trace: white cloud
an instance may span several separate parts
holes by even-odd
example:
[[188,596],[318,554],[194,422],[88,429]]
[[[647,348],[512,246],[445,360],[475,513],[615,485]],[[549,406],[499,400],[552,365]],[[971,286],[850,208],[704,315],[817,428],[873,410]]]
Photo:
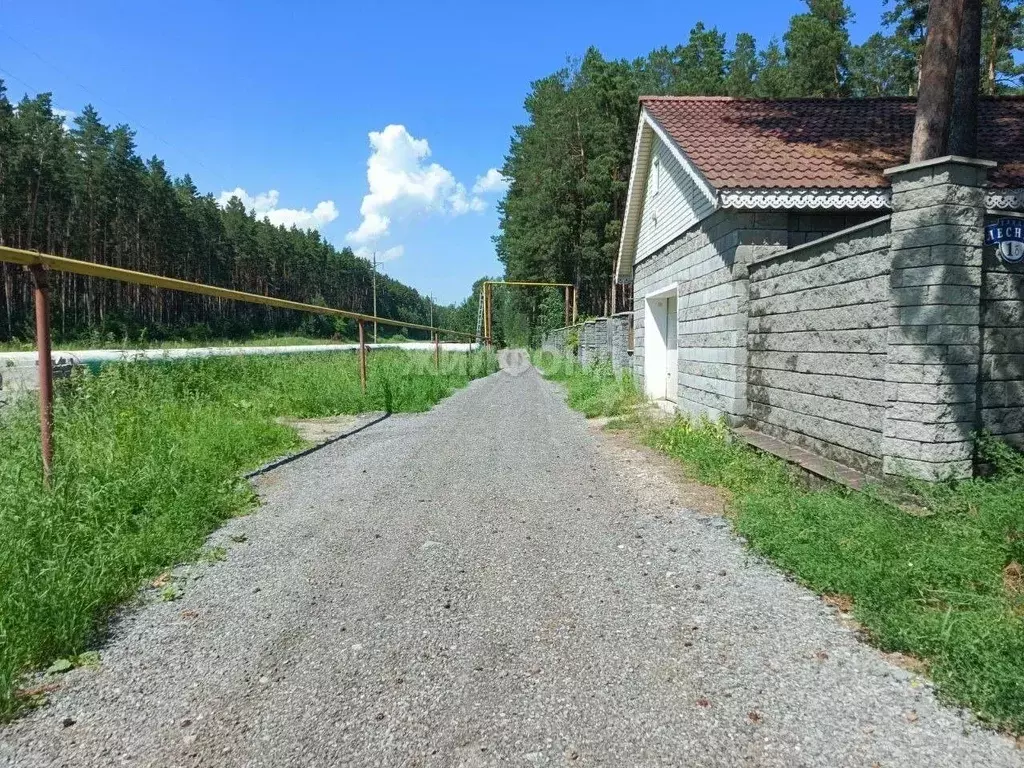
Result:
[[510,182],[508,178],[502,175],[500,171],[495,168],[491,168],[483,175],[478,177],[472,189],[473,195],[481,195],[493,192],[504,193],[508,189]]
[[276,226],[295,227],[302,229],[320,229],[336,219],[339,214],[334,202],[330,200],[319,202],[313,210],[302,209],[278,208],[280,193],[274,189],[250,197],[244,188],[239,187],[231,191],[223,191],[218,198],[218,205],[225,207],[232,197],[238,197],[247,210],[253,211],[258,219],[267,219]]
[[76,111],[58,108],[52,108],[51,110],[55,117],[62,118],[63,122],[62,127],[65,132],[69,132],[72,126],[72,121],[77,115]]
[[469,193],[463,183],[459,182],[449,170],[437,163],[426,163],[431,153],[427,140],[414,138],[403,125],[391,124],[382,130],[369,133],[371,152],[367,165],[368,194],[364,196],[360,209],[362,219],[359,227],[347,234],[347,239],[355,245],[367,245],[387,235],[393,220],[429,213],[437,213],[454,216],[486,210],[487,204],[475,191]]
[[[376,250],[376,263],[380,264],[397,259],[404,255],[404,245],[397,245],[386,249]],[[369,247],[362,247],[355,250],[355,254],[360,257],[369,260],[374,258],[374,249]]]

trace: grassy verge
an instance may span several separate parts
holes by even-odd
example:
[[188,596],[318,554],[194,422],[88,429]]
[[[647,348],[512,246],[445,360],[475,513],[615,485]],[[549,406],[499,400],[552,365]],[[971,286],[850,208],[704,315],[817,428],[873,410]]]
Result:
[[356,356],[350,353],[204,359],[167,363],[129,363],[106,366],[99,375],[82,374],[63,386],[55,406],[56,468],[52,491],[42,491],[37,415],[32,398],[23,398],[5,411],[0,422],[0,653],[0,717],[15,712],[20,702],[13,692],[23,671],[83,651],[95,640],[111,610],[161,570],[196,555],[206,536],[225,519],[249,509],[253,501],[247,485],[239,481],[240,472],[298,447],[295,432],[274,422],[274,416],[317,417],[377,410],[424,411],[469,381],[497,369],[492,353],[444,354],[440,373],[435,372],[432,354],[387,350],[370,354],[368,392],[361,393]]
[[574,360],[546,351],[533,351],[531,355],[533,363],[548,379],[562,383],[566,388],[570,407],[581,411],[591,418],[601,416],[615,416],[629,412],[642,402],[643,398],[632,377],[627,373],[617,378],[613,373],[610,363],[602,363],[584,368]]
[[[836,487],[812,490],[783,462],[732,440],[724,426],[705,422],[692,423],[680,418],[664,423],[632,414],[609,425],[633,430],[645,443],[683,462],[691,478],[727,490],[732,523],[755,551],[765,555],[815,591],[844,598],[871,640],[883,650],[904,653],[922,661],[945,701],[968,706],[990,724],[1018,733],[1024,732],[1024,457],[996,441],[984,440],[980,447],[997,472],[991,477],[956,483],[918,484],[895,490],[912,493],[918,501],[912,514],[893,503],[893,488],[859,493]],[[546,353],[534,360],[552,378],[566,383],[570,406],[590,415],[625,413],[640,400],[635,388],[623,396],[607,372],[583,370]]]
[[884,493],[858,493],[838,488],[809,490],[783,462],[729,440],[725,428],[709,424],[694,425],[679,419],[668,423],[637,423],[644,442],[682,461],[694,479],[729,490],[733,524],[752,546],[818,592],[852,598],[854,616],[881,649],[911,655],[925,663],[943,699],[969,706],[987,722],[1019,733],[1024,730],[1024,573],[1024,460],[1005,447],[987,442],[982,446],[999,470],[994,477],[952,484],[914,486],[924,510],[912,515],[887,501]]

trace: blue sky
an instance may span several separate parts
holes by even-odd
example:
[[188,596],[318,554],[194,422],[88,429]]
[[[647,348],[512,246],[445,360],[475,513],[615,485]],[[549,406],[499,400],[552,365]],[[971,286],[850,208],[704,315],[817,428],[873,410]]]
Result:
[[[137,130],[140,154],[161,156],[175,176],[188,172],[203,192],[246,191],[250,203],[278,220],[318,226],[333,243],[397,254],[382,269],[445,303],[462,300],[476,277],[502,272],[490,238],[497,230],[500,184],[476,182],[502,163],[513,125],[523,121],[522,103],[531,81],[547,75],[594,44],[608,57],[639,57],[655,47],[683,42],[698,19],[729,33],[751,31],[761,44],[785,31],[789,17],[805,7],[799,0],[740,0],[720,3],[551,1],[483,2],[304,2],[185,0],[174,2],[0,0],[0,73],[14,99],[27,92],[53,91],[56,106],[75,112],[91,101],[108,124],[127,122]],[[878,27],[883,0],[854,0],[853,39],[859,43]],[[372,196],[368,174],[372,132],[377,135]]]

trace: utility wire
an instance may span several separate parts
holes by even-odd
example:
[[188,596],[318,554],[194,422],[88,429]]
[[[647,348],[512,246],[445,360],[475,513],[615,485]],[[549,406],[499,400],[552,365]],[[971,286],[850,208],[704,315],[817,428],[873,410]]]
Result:
[[21,78],[5,69],[0,66],[0,73],[2,73],[8,77],[20,83],[27,89],[38,93],[38,90]]
[[[45,65],[61,74],[73,84],[95,100],[118,114],[131,126],[140,128],[165,145],[170,149],[186,157],[190,162],[194,162],[205,171],[219,181],[225,189],[231,186],[220,174],[206,166],[202,161],[191,153],[173,144],[141,121],[135,120],[124,111],[83,84],[73,75],[62,67],[47,59],[25,43],[11,35],[6,29],[0,27],[1,34],[36,58]],[[6,70],[1,70],[31,90],[41,92]]]

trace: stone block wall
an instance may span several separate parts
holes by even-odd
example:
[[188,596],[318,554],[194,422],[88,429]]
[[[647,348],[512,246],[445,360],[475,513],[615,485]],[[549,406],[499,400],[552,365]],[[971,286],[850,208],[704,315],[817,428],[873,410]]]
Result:
[[617,375],[631,370],[631,359],[629,341],[632,313],[624,312],[615,315],[609,318],[610,338],[610,350],[613,372]]
[[605,317],[595,318],[593,322],[592,342],[593,340],[593,356],[590,362],[594,364],[601,362],[610,362],[611,355],[609,329],[609,319]]
[[610,317],[600,318],[590,322],[593,329],[590,333],[591,344],[587,345],[582,344],[587,324],[555,329],[544,333],[541,344],[542,350],[549,351],[562,356],[573,356],[577,352],[570,347],[570,336],[580,333],[579,358],[582,364],[592,364],[599,360],[611,363],[613,372],[617,375],[631,370],[631,357],[629,349],[629,336],[631,313],[625,312]]
[[890,170],[893,212],[888,220],[865,224],[768,258],[755,260],[750,277],[748,423],[756,430],[784,439],[864,471],[932,479],[970,476],[975,468],[974,435],[980,428],[1024,446],[1024,265],[1002,262],[993,248],[984,248],[985,202],[985,184],[990,162],[949,157]]
[[756,429],[873,474],[894,474],[930,479],[971,476],[975,468],[974,435],[981,428],[1024,447],[1024,264],[1001,261],[995,248],[984,246],[984,225],[996,218],[1023,214],[985,214],[985,188],[990,162],[956,157],[946,157],[889,170],[892,213],[799,213],[719,210],[668,245],[634,265],[634,375],[644,384],[647,298],[676,294],[679,362],[678,410],[693,416],[705,415]]
[[885,404],[887,333],[890,317],[889,294],[889,220],[876,214],[873,220],[802,246],[755,260],[750,267],[748,337],[748,423],[755,430],[800,446],[863,471],[881,473],[882,439]]
[[575,356],[577,352],[574,346],[570,346],[570,337],[578,333],[579,326],[570,326],[549,331],[544,334],[541,346],[542,350],[550,351],[561,356]]
[[978,398],[981,351],[981,297],[985,204],[984,186],[990,162],[955,158],[945,158],[888,170],[892,185],[891,254],[890,291],[893,315],[887,334],[887,404],[884,428],[883,457],[885,473],[924,477],[967,477],[974,473],[974,440],[980,405]]
[[595,361],[595,342],[594,338],[595,330],[595,323],[592,321],[586,321],[581,325],[578,358],[581,365],[586,366],[592,365]]
[[755,256],[785,248],[788,241],[786,212],[751,212],[719,210],[682,236],[634,266],[634,344],[633,371],[642,387],[644,383],[644,345],[646,296],[675,284],[678,310],[677,341],[679,366],[677,407],[694,416],[723,417],[731,423],[739,423],[746,416],[746,379],[747,375],[746,316],[748,298],[747,265]]
[[[1024,448],[1024,262],[1013,264],[1000,259],[994,246],[984,248],[982,268],[981,303],[981,334],[980,403],[979,426],[991,433]],[[1005,215],[986,216],[986,223],[993,223]]]

